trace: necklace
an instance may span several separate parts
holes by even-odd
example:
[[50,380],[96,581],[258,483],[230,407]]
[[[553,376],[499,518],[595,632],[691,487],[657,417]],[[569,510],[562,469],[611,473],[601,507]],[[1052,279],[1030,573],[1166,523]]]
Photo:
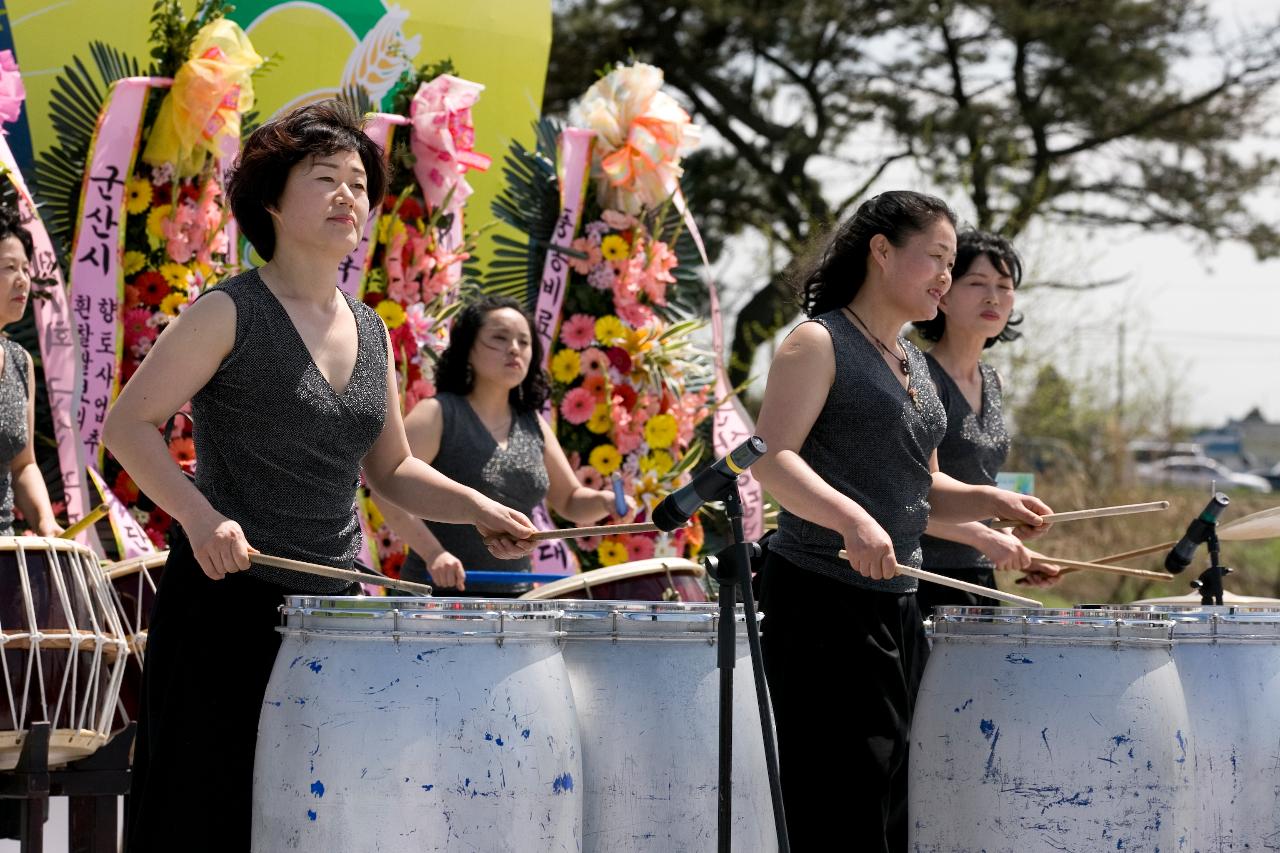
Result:
[[897,361],[903,374],[910,377],[910,364],[899,343],[899,353],[895,353],[891,350],[876,336],[869,329],[869,328],[853,310],[845,305],[845,309],[852,316],[871,339],[879,346],[882,351],[893,359]]
[[917,392],[911,381],[910,365],[904,349],[899,342],[895,341],[900,351],[896,354],[886,346],[877,336],[873,334],[865,323],[850,307],[844,305],[844,310],[848,312],[862,329],[879,347],[883,352],[898,362],[901,371],[907,378],[907,386],[906,390],[914,406],[920,410],[921,404],[917,396]]

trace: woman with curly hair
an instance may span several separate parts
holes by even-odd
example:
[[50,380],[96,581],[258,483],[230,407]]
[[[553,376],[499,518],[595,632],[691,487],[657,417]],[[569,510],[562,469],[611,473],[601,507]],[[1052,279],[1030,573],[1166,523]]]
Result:
[[[487,296],[465,307],[456,320],[436,373],[437,396],[421,401],[404,419],[412,453],[450,477],[527,516],[544,499],[561,516],[577,524],[595,523],[615,512],[614,493],[582,486],[548,423],[539,414],[550,390],[542,365],[542,348],[529,315],[510,297]],[[379,495],[378,504],[391,527],[412,549],[401,570],[402,579],[433,582],[437,596],[466,593],[497,598],[519,595],[530,587],[526,584],[466,585],[466,570],[532,571],[532,559],[494,561],[473,529],[463,525],[419,520]],[[634,501],[628,497],[628,520],[634,512]]]

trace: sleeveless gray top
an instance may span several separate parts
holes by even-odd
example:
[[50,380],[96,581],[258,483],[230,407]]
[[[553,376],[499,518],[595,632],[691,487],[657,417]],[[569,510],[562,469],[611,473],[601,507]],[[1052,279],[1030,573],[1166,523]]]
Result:
[[[442,409],[442,433],[439,451],[431,465],[445,476],[475,489],[493,500],[528,516],[545,497],[550,487],[544,459],[544,439],[536,412],[515,414],[505,449],[500,447],[465,397],[443,391],[437,397]],[[446,550],[458,558],[465,570],[530,572],[533,564],[529,557],[502,561],[492,556],[473,525],[426,521],[428,528]],[[431,582],[420,555],[412,552],[400,572],[404,579]],[[467,583],[467,594],[495,588],[511,590],[507,584],[498,587]]]
[[[823,407],[800,450],[800,457],[833,488],[855,501],[880,524],[891,538],[898,563],[915,568],[921,567],[920,538],[926,526],[929,512],[928,493],[932,484],[929,462],[946,429],[946,417],[921,352],[905,339],[899,338],[910,365],[910,388],[916,392],[914,401],[874,345],[860,332],[841,309],[812,318],[831,334],[837,371]],[[801,568],[827,575],[850,585],[878,591],[900,593],[915,591],[917,580],[903,575],[881,582],[864,577],[837,555],[844,542],[838,533],[781,510],[776,534],[770,541],[770,549]]]
[[[975,413],[961,390],[952,378],[936,360],[927,354],[925,358],[947,416],[947,431],[938,449],[939,469],[964,483],[993,486],[1009,452],[1010,440],[1002,415],[1002,396],[1000,382],[995,369],[985,364],[978,364],[982,380],[981,412]],[[985,555],[970,546],[925,535],[922,540],[924,568],[992,568],[993,564]]]
[[[355,504],[361,461],[382,430],[388,401],[386,332],[382,321],[372,309],[343,294],[358,326],[358,353],[348,386],[339,395],[321,374],[289,316],[255,269],[235,276],[213,289],[230,295],[236,307],[235,343],[209,382],[192,399],[196,454],[196,486],[217,511],[240,524],[250,545],[264,553],[342,568],[351,568],[362,544]],[[248,574],[303,592],[331,594],[349,587],[348,582],[255,565]]]
[[4,353],[4,364],[0,376],[0,490],[0,535],[13,535],[14,509],[14,496],[11,479],[10,463],[28,443],[27,421],[28,367],[28,355],[20,345],[0,335],[0,345]]

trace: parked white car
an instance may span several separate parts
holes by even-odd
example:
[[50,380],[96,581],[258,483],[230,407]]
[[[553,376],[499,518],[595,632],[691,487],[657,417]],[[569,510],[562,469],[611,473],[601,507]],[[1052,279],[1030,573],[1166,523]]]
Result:
[[1135,472],[1139,482],[1207,489],[1214,487],[1222,491],[1240,491],[1271,492],[1271,485],[1265,478],[1257,475],[1240,473],[1231,470],[1212,458],[1189,456],[1176,456],[1137,466]]

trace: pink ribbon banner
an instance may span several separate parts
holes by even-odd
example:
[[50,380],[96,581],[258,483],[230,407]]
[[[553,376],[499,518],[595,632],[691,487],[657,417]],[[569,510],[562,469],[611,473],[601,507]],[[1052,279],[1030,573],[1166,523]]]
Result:
[[85,461],[92,467],[102,467],[101,428],[119,385],[117,370],[120,355],[119,308],[123,293],[124,207],[126,182],[132,173],[141,127],[142,112],[150,88],[170,86],[170,78],[136,77],[120,79],[113,84],[98,121],[81,195],[81,207],[73,245],[71,265],[71,296],[82,365],[82,384],[77,420]]
[[121,549],[121,559],[128,559],[156,552],[155,546],[133,516],[123,505],[93,467],[88,467],[88,473],[102,500],[108,506],[108,516],[117,541]]
[[[32,237],[34,248],[32,263],[33,278],[45,284],[33,306],[59,461],[59,466],[69,521],[73,523],[84,516],[88,508],[87,484],[84,479],[85,461],[74,423],[79,404],[80,385],[76,375],[78,361],[77,342],[64,283],[51,240],[37,212],[36,207],[5,138],[0,135],[0,163],[17,192],[22,223]],[[88,532],[77,538],[86,543]]]
[[[754,425],[729,383],[723,362],[724,342],[722,314],[710,261],[695,221],[679,188],[675,186],[672,197],[687,226],[701,257],[709,294],[715,366],[715,393],[719,402],[713,419],[713,448],[717,458],[725,456],[754,433]],[[744,533],[748,540],[757,540],[764,534],[763,489],[749,469],[738,476],[738,481],[744,512]]]
[[[567,258],[556,247],[569,247],[576,235],[582,218],[594,131],[568,127],[562,134],[560,194],[561,208],[551,238],[538,291],[535,318],[536,332],[542,344],[542,369],[547,369],[554,339],[560,322],[569,269]],[[571,573],[581,570],[576,555],[559,539],[539,543],[532,555],[534,571],[538,573]],[[531,520],[542,531],[556,528],[544,503],[533,511]],[[543,416],[553,423],[554,414],[549,401],[544,408]]]
[[[356,299],[362,298],[363,283],[370,261],[370,251],[383,201],[370,199],[370,212],[360,243],[339,265],[337,285],[344,292]],[[400,115],[384,113],[372,113],[367,116],[364,129],[366,135],[382,150],[384,158],[389,157],[389,141],[392,125],[408,125],[410,120]]]

